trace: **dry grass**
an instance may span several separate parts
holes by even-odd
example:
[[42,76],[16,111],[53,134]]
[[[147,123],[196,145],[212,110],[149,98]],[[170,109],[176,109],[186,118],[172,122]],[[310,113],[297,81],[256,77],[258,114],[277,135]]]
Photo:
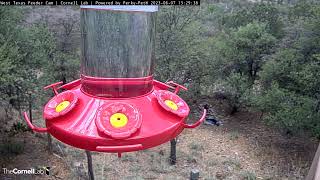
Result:
[[[292,156],[291,161],[286,161],[291,154],[282,154],[274,147],[267,149],[260,149],[246,137],[239,132],[237,139],[230,140],[230,133],[235,131],[229,131],[226,128],[202,126],[200,129],[184,131],[179,138],[177,154],[178,163],[174,166],[170,166],[168,162],[169,152],[170,147],[169,143],[145,151],[129,153],[125,153],[120,160],[115,154],[108,154],[96,153],[93,155],[95,168],[95,174],[98,179],[188,179],[190,172],[194,168],[199,169],[201,179],[241,179],[245,180],[266,179],[302,179],[307,171],[308,160],[303,159]],[[67,156],[73,156],[69,159],[77,159],[78,153],[74,155],[70,154]],[[290,168],[285,164],[284,161],[289,163]],[[85,160],[81,161],[85,164]]]

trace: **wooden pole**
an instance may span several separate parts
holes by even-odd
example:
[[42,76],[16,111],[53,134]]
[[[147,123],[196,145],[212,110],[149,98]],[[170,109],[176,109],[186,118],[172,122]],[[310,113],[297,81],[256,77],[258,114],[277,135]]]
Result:
[[94,174],[92,164],[92,159],[91,152],[86,150],[85,153],[86,151],[88,166],[88,172],[89,180],[94,180]]
[[309,170],[309,172],[305,180],[318,180],[320,177],[320,143],[316,152],[311,166]]
[[175,165],[176,163],[176,139],[172,139],[170,142],[171,148],[169,161],[171,165]]

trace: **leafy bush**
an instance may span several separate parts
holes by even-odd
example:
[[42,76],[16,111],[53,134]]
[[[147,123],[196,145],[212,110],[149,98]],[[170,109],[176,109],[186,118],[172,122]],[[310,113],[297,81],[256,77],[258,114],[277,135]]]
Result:
[[265,119],[269,124],[285,129],[289,132],[299,132],[302,130],[311,130],[315,136],[320,137],[319,125],[318,120],[320,118],[319,113],[314,113],[317,104],[310,98],[296,94],[285,89],[280,88],[278,84],[273,84],[271,88],[262,95],[257,98],[256,104],[263,112],[267,112]]
[[[268,61],[262,68],[263,70],[259,73],[260,77],[261,89],[260,93],[255,97],[254,104],[261,110],[267,113],[266,119],[269,124],[284,128],[290,132],[309,131],[315,136],[320,138],[320,124],[319,120],[320,116],[320,93],[319,89],[320,85],[320,57],[319,59],[320,45],[319,27],[320,21],[320,5],[311,8],[310,13],[304,14],[308,17],[301,25],[298,38],[292,40],[290,45],[282,42],[285,46],[269,57]],[[297,4],[291,11],[301,11],[301,7],[296,8],[302,4]]]
[[271,53],[272,46],[275,44],[276,38],[267,32],[265,24],[261,24],[254,22],[242,27],[242,26],[228,34],[222,34],[216,39],[215,46],[216,56],[221,60],[213,62],[215,66],[221,74],[216,78],[216,82],[220,82],[221,88],[225,94],[232,110],[231,114],[238,111],[239,107],[247,104],[247,98],[253,90],[253,86],[258,77],[258,73],[265,62],[263,55]]

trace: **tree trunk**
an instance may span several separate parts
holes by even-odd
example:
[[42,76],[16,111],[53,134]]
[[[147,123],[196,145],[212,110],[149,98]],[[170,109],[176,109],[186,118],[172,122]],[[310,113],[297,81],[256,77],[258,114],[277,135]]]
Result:
[[231,111],[230,114],[230,115],[234,115],[237,111],[238,113],[238,109],[237,106],[233,106]]
[[169,160],[171,165],[175,165],[176,163],[176,139],[172,139],[170,142],[171,147],[170,156]]
[[264,113],[265,112],[261,112],[260,116],[259,117],[259,121],[262,120]]

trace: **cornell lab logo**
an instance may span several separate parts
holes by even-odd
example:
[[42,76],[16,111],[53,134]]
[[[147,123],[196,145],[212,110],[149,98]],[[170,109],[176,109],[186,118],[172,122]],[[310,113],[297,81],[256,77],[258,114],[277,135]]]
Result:
[[37,168],[22,169],[14,168],[12,169],[2,168],[3,170],[3,174],[20,175],[50,175],[50,167],[41,167]]

